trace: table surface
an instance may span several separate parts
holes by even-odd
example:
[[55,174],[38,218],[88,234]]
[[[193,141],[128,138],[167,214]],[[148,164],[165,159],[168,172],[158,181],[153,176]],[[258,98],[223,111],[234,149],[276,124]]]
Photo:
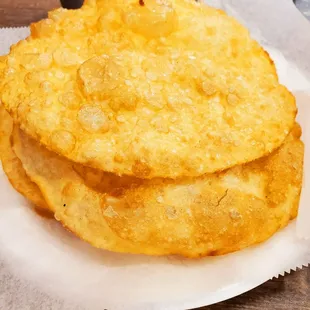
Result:
[[[253,290],[224,302],[214,305],[208,307],[200,308],[200,310],[244,309],[285,310],[301,310],[310,309],[310,268],[304,268],[303,270],[299,270],[283,277],[271,280],[265,283]],[[24,26],[45,17],[48,10],[60,6],[59,0],[0,0],[0,27]],[[309,8],[310,0],[296,0],[296,4],[301,8]]]

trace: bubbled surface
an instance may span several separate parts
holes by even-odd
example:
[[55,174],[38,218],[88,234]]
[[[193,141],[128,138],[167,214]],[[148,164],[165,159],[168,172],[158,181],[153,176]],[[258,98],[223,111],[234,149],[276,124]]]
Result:
[[293,126],[296,110],[294,98],[285,87],[279,85],[274,65],[265,51],[249,36],[248,31],[232,18],[220,11],[192,1],[181,0],[107,1],[87,1],[81,10],[73,11],[59,9],[49,13],[49,18],[31,26],[31,36],[12,47],[9,56],[1,58],[0,75],[0,96],[5,106],[21,128],[50,149],[76,162],[118,174],[134,175],[142,178],[163,177],[198,176],[208,172],[213,172],[250,161],[269,153],[281,144]]

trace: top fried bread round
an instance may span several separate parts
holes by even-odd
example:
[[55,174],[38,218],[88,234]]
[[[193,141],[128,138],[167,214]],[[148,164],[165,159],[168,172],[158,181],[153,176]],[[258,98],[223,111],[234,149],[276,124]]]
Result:
[[259,158],[279,147],[293,127],[296,110],[295,99],[285,87],[279,84],[275,68],[267,53],[250,37],[248,31],[235,20],[222,12],[191,0],[171,0],[115,1],[99,0],[87,2],[82,9],[75,11],[60,9],[50,13],[49,18],[32,25],[30,37],[12,47],[9,55],[2,60],[4,68],[0,70],[0,95],[5,107],[24,131],[50,149],[78,163],[118,174],[133,175],[142,178],[196,176],[221,170]]

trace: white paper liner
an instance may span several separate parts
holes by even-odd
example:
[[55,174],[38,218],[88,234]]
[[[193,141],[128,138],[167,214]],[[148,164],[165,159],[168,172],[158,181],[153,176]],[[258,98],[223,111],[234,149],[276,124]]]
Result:
[[[1,277],[1,287],[6,287],[0,298],[0,309],[24,309],[27,303],[33,309],[109,309],[162,310],[187,309],[207,305],[233,297],[257,286],[273,277],[310,263],[310,242],[306,240],[310,233],[308,222],[310,211],[308,207],[310,188],[309,174],[310,170],[309,148],[306,146],[305,169],[305,181],[298,219],[290,224],[265,243],[231,254],[219,257],[210,257],[199,260],[189,260],[172,257],[164,257],[160,258],[112,253],[95,249],[66,232],[57,222],[41,218],[27,207],[27,202],[11,188],[2,170],[0,168],[0,259]],[[299,111],[299,120],[303,128],[303,140],[310,146],[310,103],[309,96],[310,84],[294,65],[288,63],[282,55],[273,48],[266,47],[276,64],[281,81],[296,94]],[[0,54],[7,53],[9,45],[27,35],[29,30],[25,28],[0,30]],[[12,298],[17,291],[21,296]],[[14,300],[14,306],[8,304]],[[225,2],[227,5],[234,0]]]
[[269,45],[281,51],[288,60],[296,64],[299,69],[310,79],[310,23],[295,6],[293,0],[258,0],[254,1],[244,0],[223,0],[222,3],[223,8],[249,28],[252,35],[262,43]]

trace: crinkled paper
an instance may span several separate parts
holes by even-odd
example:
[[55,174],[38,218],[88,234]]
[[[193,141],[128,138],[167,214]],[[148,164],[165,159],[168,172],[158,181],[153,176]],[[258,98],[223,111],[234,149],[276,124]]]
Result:
[[[309,148],[310,144],[310,83],[307,79],[310,75],[310,24],[295,8],[289,0],[226,0],[224,1],[206,1],[227,10],[230,14],[234,15],[249,27],[253,35],[266,47],[276,64],[281,82],[295,93],[299,110],[298,118],[303,128],[303,139],[306,145],[304,186],[298,218],[265,243],[231,254],[219,257],[211,257],[199,260],[189,260],[172,257],[159,258],[142,256],[117,254],[95,249],[86,244],[67,232],[55,221],[41,218],[28,207],[26,201],[12,189],[0,168],[0,309],[93,309],[173,310],[194,308],[218,302],[245,292],[278,275],[308,264],[310,260],[310,243],[307,239],[310,235],[310,162]],[[0,29],[0,54],[8,53],[10,45],[25,37],[30,32],[28,28]]]

